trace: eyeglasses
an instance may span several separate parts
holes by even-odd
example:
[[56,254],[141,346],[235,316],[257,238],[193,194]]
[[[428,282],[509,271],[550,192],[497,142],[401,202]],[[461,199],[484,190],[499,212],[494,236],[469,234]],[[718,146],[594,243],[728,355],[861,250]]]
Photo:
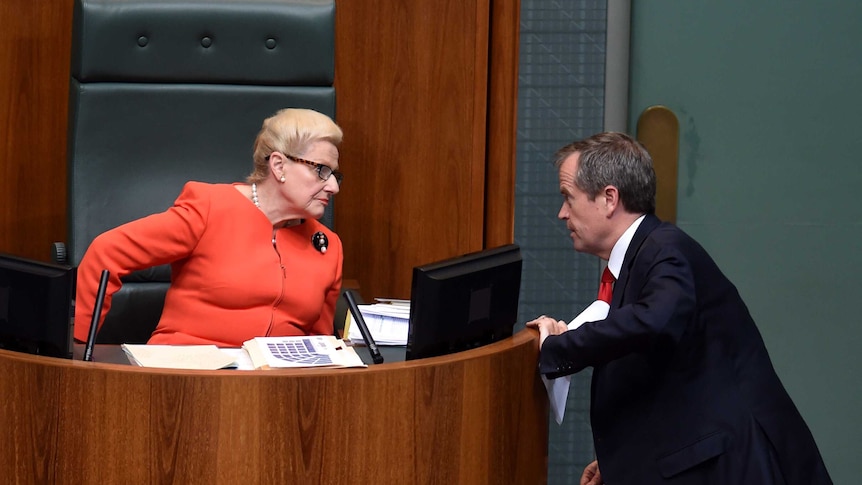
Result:
[[[284,154],[285,157],[295,162],[305,164],[314,167],[319,177],[322,181],[327,181],[330,177],[334,175],[337,183],[340,186],[343,180],[344,176],[342,172],[336,171],[329,166],[308,160]],[[264,159],[268,161],[271,155],[267,155]]]
[[334,170],[330,167],[326,165],[308,160],[285,154],[285,157],[295,162],[305,164],[315,168],[318,176],[322,181],[327,181],[332,176],[334,176],[338,185],[340,186],[344,177],[343,173]]

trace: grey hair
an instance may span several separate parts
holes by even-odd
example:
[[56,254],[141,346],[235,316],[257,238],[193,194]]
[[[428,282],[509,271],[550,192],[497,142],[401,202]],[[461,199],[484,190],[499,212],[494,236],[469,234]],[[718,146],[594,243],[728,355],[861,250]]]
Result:
[[641,144],[627,134],[616,132],[603,132],[582,140],[571,143],[559,149],[555,155],[555,165],[558,169],[569,156],[579,152],[578,168],[575,178],[575,185],[593,200],[608,184],[618,188],[621,203],[629,212],[651,214],[655,213],[656,177],[651,156]]

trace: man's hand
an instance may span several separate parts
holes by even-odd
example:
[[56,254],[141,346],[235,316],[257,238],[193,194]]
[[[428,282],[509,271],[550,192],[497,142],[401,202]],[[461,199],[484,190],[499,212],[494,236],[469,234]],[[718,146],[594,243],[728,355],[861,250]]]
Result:
[[602,485],[603,483],[599,469],[597,460],[592,462],[585,467],[584,471],[580,480],[580,485]]
[[543,315],[535,319],[526,323],[527,327],[535,328],[539,330],[540,334],[539,349],[540,350],[546,338],[550,335],[558,335],[568,330],[568,327],[566,323],[544,315]]

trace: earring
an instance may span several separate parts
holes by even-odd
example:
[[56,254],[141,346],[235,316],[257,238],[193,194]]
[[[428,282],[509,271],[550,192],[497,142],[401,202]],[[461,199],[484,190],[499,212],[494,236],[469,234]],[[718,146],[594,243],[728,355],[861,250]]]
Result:
[[286,180],[285,176],[283,174],[280,178],[280,182],[284,183]]

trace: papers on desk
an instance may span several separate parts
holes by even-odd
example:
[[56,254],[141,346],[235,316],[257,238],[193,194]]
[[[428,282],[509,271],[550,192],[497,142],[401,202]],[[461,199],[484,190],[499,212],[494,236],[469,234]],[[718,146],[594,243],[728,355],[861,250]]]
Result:
[[145,367],[183,369],[213,370],[226,368],[244,370],[279,368],[323,367],[366,367],[353,348],[332,336],[301,336],[297,337],[258,337],[245,342],[242,349],[221,349],[214,345],[141,345],[123,344],[122,348],[132,364]]
[[[408,336],[410,308],[409,301],[399,300],[385,300],[386,302],[357,305],[376,345],[381,346],[401,346],[406,345]],[[353,316],[348,312],[345,324],[347,338],[353,344],[365,344],[358,325],[353,324]]]
[[236,367],[235,357],[224,352],[214,345],[165,345],[123,344],[122,348],[127,355],[131,363],[145,367],[162,368],[210,370]]
[[354,349],[333,336],[321,335],[317,336],[285,337],[257,337],[243,343],[243,348],[248,354],[255,369],[279,368],[316,367],[366,367]]
[[[559,426],[563,420],[570,384],[571,376],[565,376],[554,379],[548,379],[542,374],[542,379],[546,387],[549,397],[551,412]],[[609,312],[609,304],[600,300],[596,300],[584,310],[568,324],[569,330],[573,330],[587,322],[593,322],[602,320],[606,318]]]

